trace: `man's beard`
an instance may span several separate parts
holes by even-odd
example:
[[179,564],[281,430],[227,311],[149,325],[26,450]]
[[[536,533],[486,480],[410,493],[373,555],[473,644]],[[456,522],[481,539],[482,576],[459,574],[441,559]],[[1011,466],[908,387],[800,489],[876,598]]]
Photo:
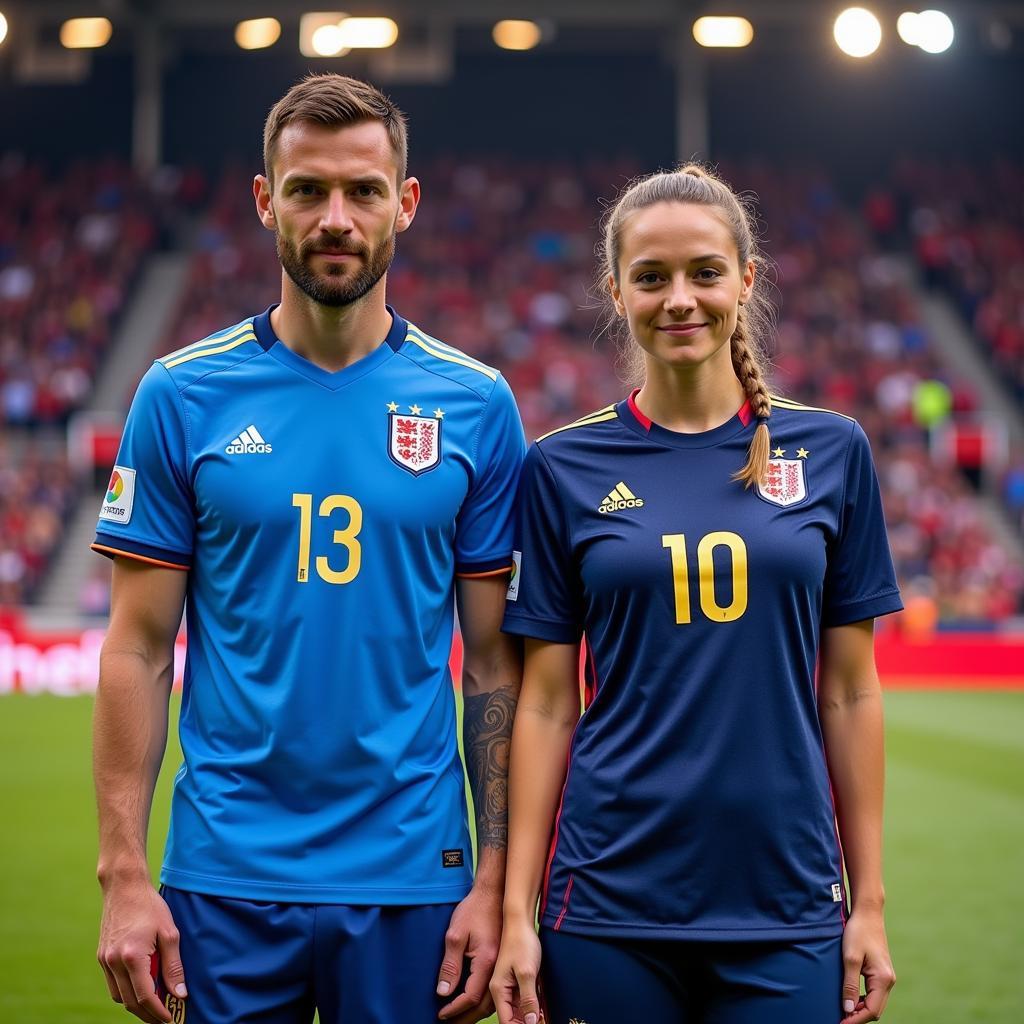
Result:
[[[277,231],[276,236],[276,248],[281,265],[294,283],[317,304],[332,307],[346,306],[364,297],[378,282],[388,270],[395,254],[395,237],[393,233],[373,250],[342,241],[319,240],[305,242],[298,250]],[[345,264],[328,264],[327,274],[317,274],[308,263],[311,256],[319,251],[353,254],[362,260],[362,266],[354,273],[345,275]]]

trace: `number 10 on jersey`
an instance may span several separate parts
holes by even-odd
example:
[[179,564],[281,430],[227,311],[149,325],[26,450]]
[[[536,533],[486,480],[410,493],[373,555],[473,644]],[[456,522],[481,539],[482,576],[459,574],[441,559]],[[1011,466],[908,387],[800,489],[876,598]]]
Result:
[[[339,569],[331,566],[326,556],[318,555],[315,562],[316,572],[325,582],[336,584],[348,584],[358,575],[361,565],[361,545],[357,538],[362,526],[362,508],[355,499],[347,495],[329,495],[321,501],[318,512],[320,517],[328,518],[337,510],[346,511],[350,519],[346,528],[333,530],[332,543],[345,548],[348,556],[347,564]],[[298,583],[308,583],[311,540],[313,496],[307,493],[294,493],[292,497],[292,504],[300,510],[300,523],[297,576]]]
[[[747,551],[742,537],[730,532],[716,531],[703,536],[697,546],[697,559],[699,578],[699,603],[704,616],[715,623],[735,621],[745,613],[748,598]],[[691,608],[686,541],[685,534],[667,534],[662,536],[662,545],[670,551],[672,568],[676,624],[691,623]],[[732,580],[732,600],[728,606],[718,604],[715,588],[714,551],[722,546],[729,551]]]

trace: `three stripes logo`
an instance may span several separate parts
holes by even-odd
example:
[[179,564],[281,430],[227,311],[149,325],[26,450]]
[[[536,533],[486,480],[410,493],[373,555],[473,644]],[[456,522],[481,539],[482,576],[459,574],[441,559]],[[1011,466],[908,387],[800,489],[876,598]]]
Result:
[[254,425],[250,424],[247,428],[226,447],[225,452],[230,455],[247,454],[265,454],[273,452],[272,445],[265,440]]
[[602,501],[599,507],[598,511],[603,514],[635,508],[640,508],[644,506],[644,501],[633,493],[621,480]]

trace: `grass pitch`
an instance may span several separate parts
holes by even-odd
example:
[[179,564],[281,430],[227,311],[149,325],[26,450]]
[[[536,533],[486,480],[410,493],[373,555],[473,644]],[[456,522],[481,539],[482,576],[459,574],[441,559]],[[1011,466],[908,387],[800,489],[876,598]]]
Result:
[[[889,935],[899,981],[884,1018],[893,1024],[1017,1024],[1024,1019],[1024,986],[1020,984],[1024,890],[1019,882],[1024,850],[1024,693],[916,692],[888,693],[888,773],[886,871]],[[90,775],[89,739],[91,699],[12,696],[0,697],[0,1022],[7,1024],[96,1024],[127,1019],[124,1011],[110,1002],[94,958],[100,902],[95,880],[95,816]],[[154,809],[153,865],[158,863],[166,818],[169,783],[180,755],[172,741]]]

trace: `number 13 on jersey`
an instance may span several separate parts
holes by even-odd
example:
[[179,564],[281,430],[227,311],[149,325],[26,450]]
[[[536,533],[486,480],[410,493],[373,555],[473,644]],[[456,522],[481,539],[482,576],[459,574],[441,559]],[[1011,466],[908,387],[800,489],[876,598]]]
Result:
[[[326,555],[317,555],[315,564],[317,573],[325,582],[336,584],[348,584],[358,575],[361,565],[361,545],[357,538],[362,526],[362,509],[358,502],[349,495],[327,495],[321,502],[318,511],[320,517],[329,518],[337,509],[347,512],[349,520],[346,528],[333,530],[332,542],[347,549],[348,563],[341,569],[332,568]],[[292,504],[300,510],[299,539],[297,578],[298,583],[308,583],[311,540],[313,495],[306,493],[294,493],[292,497]]]
[[[705,617],[714,622],[727,622],[736,620],[745,613],[748,598],[747,551],[742,537],[730,532],[716,531],[703,536],[697,546],[700,608]],[[667,534],[662,536],[662,546],[670,550],[674,593],[676,624],[687,624],[691,622],[691,608],[686,540],[685,534]],[[729,551],[732,580],[732,600],[728,606],[718,604],[715,588],[714,551],[722,546]]]

